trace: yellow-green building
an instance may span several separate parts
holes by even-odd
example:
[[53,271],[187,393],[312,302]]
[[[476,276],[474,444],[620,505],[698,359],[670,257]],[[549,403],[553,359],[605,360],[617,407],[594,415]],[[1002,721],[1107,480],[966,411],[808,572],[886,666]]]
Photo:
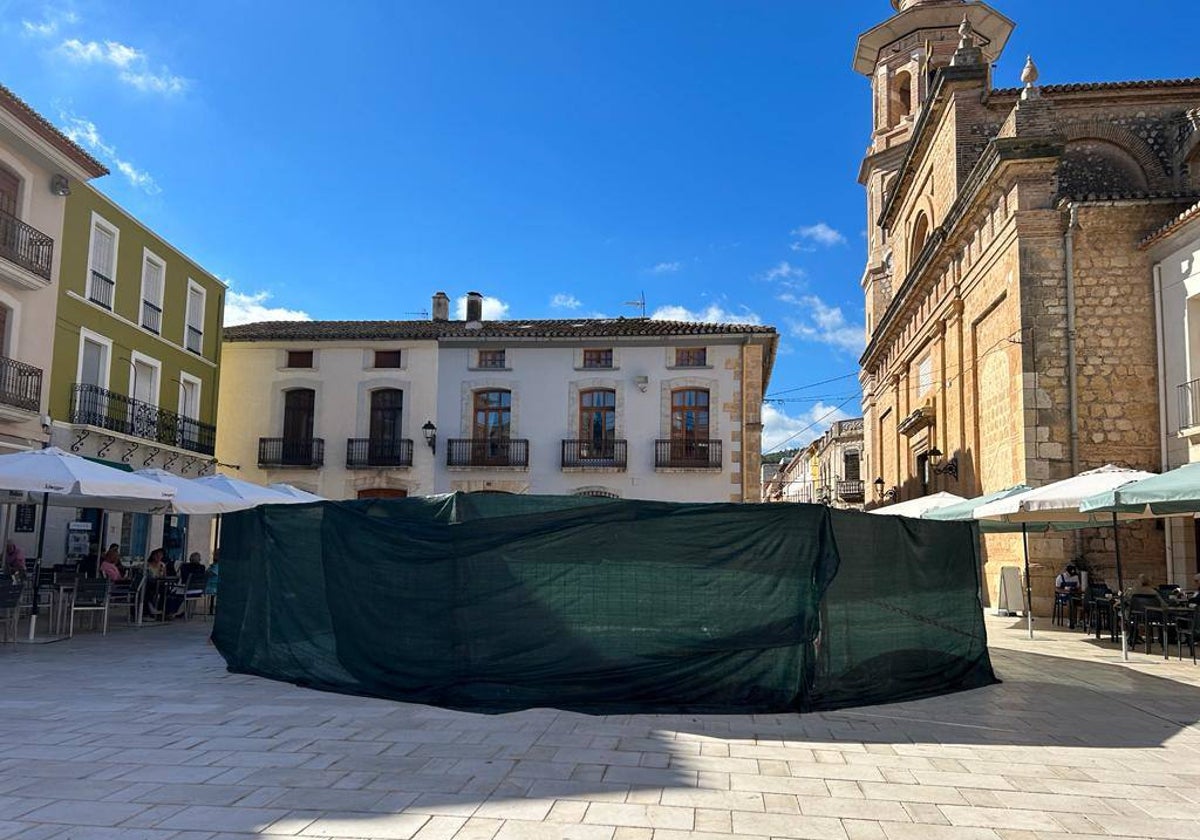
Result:
[[[63,221],[61,266],[48,401],[51,444],[126,469],[161,468],[190,478],[213,472],[215,444],[224,284],[89,185],[76,182],[66,200]],[[136,557],[163,543],[172,554],[187,552],[188,522],[182,517],[126,517],[111,516],[103,543],[120,542],[123,552]],[[193,551],[207,548],[207,529],[192,521]],[[59,541],[50,533],[48,516],[48,545]]]

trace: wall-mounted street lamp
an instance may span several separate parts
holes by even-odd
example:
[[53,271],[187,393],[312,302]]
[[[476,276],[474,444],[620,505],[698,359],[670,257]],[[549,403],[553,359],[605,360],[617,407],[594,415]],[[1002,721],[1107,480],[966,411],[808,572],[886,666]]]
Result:
[[936,447],[929,450],[927,454],[931,467],[934,473],[948,475],[957,481],[958,479],[958,467],[957,456],[954,456],[944,463],[939,465],[938,461],[943,457],[943,453]]
[[427,421],[422,427],[422,431],[426,442],[432,451],[436,454],[436,427],[432,421]]
[[877,477],[873,483],[876,498],[891,501],[895,501],[897,494],[897,488],[893,487],[884,490],[885,483],[882,477]]

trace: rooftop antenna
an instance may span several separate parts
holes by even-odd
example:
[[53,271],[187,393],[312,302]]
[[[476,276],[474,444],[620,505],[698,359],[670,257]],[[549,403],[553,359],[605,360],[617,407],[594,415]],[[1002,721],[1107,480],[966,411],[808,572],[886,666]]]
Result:
[[639,307],[640,311],[640,317],[644,319],[646,316],[646,301],[644,291],[639,293],[639,299],[630,301],[626,301],[623,305],[628,306]]
[[405,311],[400,314],[418,315],[424,318],[429,318],[430,314],[427,310],[420,310],[416,311]]

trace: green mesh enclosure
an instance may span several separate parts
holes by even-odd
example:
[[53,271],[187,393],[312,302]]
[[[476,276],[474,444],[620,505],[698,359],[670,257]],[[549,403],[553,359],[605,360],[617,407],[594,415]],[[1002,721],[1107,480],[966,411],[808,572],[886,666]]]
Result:
[[978,539],[971,524],[918,522],[797,505],[680,504],[567,497],[454,494],[440,497],[263,507],[224,517],[220,601],[213,639],[231,669],[329,690],[488,712],[545,706],[599,713],[804,711],[905,699],[993,683],[979,600]]

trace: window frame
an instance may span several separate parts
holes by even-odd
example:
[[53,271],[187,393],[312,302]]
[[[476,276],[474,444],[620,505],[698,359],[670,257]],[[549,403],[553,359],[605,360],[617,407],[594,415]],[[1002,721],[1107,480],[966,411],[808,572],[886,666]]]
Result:
[[[710,388],[694,386],[684,386],[677,388],[672,388],[670,392],[670,413],[669,424],[670,440],[675,441],[680,440],[685,441],[690,440],[695,441],[712,439],[711,435],[712,427],[712,396]],[[676,421],[677,414],[685,417],[689,411],[699,413],[700,402],[690,406],[685,403],[677,404],[675,395],[689,393],[704,394],[703,412],[705,416],[704,431],[703,436],[694,432],[690,435],[686,433],[686,422],[677,432]]]
[[[144,247],[142,259],[140,299],[140,305],[138,315],[138,323],[140,327],[161,336],[162,332],[162,318],[163,314],[166,284],[167,262],[148,248]],[[146,296],[146,269],[149,264],[155,264],[160,269],[157,300],[152,300]],[[159,327],[156,331],[152,329],[145,323],[144,312],[144,306],[148,302],[159,309]]]
[[[283,369],[294,370],[311,370],[315,369],[315,351],[312,349],[304,350],[285,350]],[[308,354],[308,365],[298,365],[292,363],[292,356],[298,354]]]
[[[490,348],[476,350],[475,367],[481,370],[503,370],[507,369],[507,359],[506,348]],[[492,361],[496,361],[498,356],[499,364],[488,363],[484,363],[485,353],[489,356],[493,357]]]
[[[674,363],[673,367],[680,368],[708,368],[707,350],[707,346],[689,346],[687,347],[678,347],[674,348]],[[694,354],[699,353],[700,362],[688,360],[693,357],[684,354]]]
[[[402,369],[404,366],[404,355],[403,350],[398,349],[381,350],[377,349],[373,351],[372,366],[375,369]],[[380,364],[380,354],[395,354],[396,364]]]
[[[136,350],[132,350],[130,355],[129,380],[127,391],[129,399],[136,399],[158,408],[161,407],[162,369],[162,362]],[[136,380],[135,374],[137,363],[141,363],[154,370],[153,387],[153,397],[149,400],[144,400],[136,396],[135,384]]]
[[[610,370],[614,368],[614,352],[612,348],[584,348],[582,352],[581,368],[590,370],[599,369],[605,369]],[[593,354],[602,354],[601,362],[605,361],[602,356],[607,355],[607,363],[589,363],[589,356]]]
[[[204,357],[205,321],[207,317],[207,290],[193,279],[189,277],[188,282],[182,346],[188,351]],[[193,292],[198,292],[200,297],[200,322],[198,326],[193,325],[191,321],[191,302]],[[193,350],[188,343],[189,329],[196,328],[200,334],[199,341],[199,350]]]
[[[180,372],[179,388],[178,413],[183,418],[199,422],[201,406],[201,400],[203,389],[203,380],[200,378],[186,372]],[[188,415],[185,409],[185,385],[195,385],[196,416],[194,417]]]
[[[472,390],[471,440],[476,441],[513,440],[512,430],[513,422],[512,411],[513,393],[511,389],[498,387],[485,387]],[[504,434],[497,437],[477,434],[481,429],[488,429],[492,428],[490,424],[481,425],[478,420],[481,411],[486,415],[496,412],[507,416],[507,422],[499,425],[504,429]],[[493,393],[507,395],[507,402],[500,406],[485,406],[481,409],[480,400],[483,395]]]
[[102,383],[96,386],[106,391],[110,391],[112,360],[112,353],[113,341],[109,338],[86,328],[81,328],[77,359],[77,367],[75,384],[84,384],[82,380],[82,373],[84,354],[84,341],[89,341],[104,347],[104,364],[102,368]]
[[[90,217],[87,273],[85,277],[84,296],[88,301],[94,303],[98,306],[103,306],[92,299],[93,283],[93,272],[100,273],[113,283],[112,292],[112,306],[108,311],[115,311],[117,277],[119,262],[119,251],[120,228],[112,223],[95,211],[92,211]],[[111,275],[105,275],[95,269],[96,264],[95,231],[97,227],[105,229],[113,237]]]
[[[579,440],[593,443],[600,442],[610,442],[618,439],[617,428],[617,394],[615,388],[598,386],[579,390],[577,404],[577,431]],[[598,413],[604,418],[603,425],[604,434],[598,439],[593,436],[591,423],[585,424],[585,415],[590,416]],[[585,397],[595,394],[605,394],[611,396],[611,404],[584,406]]]

